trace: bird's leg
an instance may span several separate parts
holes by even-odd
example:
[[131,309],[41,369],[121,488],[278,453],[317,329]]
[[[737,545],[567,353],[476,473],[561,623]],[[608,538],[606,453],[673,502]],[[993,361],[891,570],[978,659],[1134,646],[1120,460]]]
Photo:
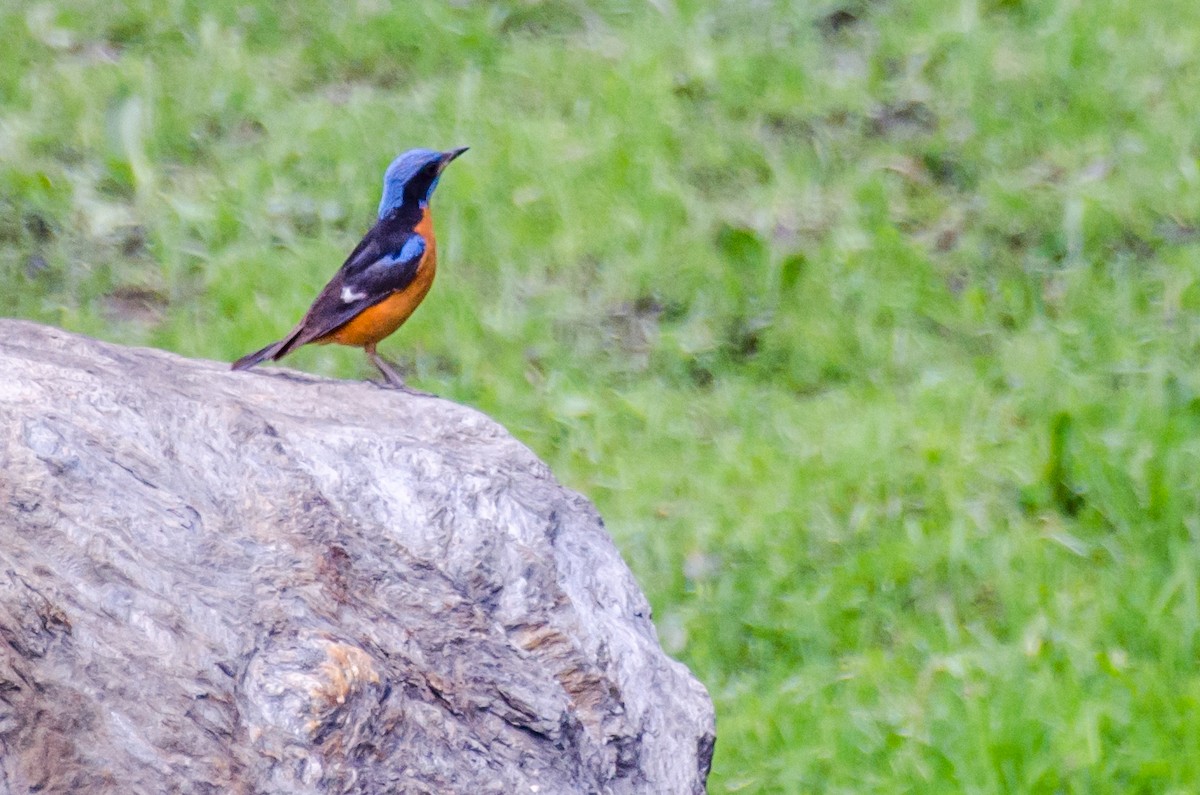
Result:
[[406,385],[398,370],[398,366],[377,353],[374,343],[364,347],[370,359],[380,371],[384,377],[387,385],[391,388],[400,390],[414,396],[425,397],[436,397],[432,393],[424,392],[413,388]]
[[388,385],[400,389],[408,389],[396,366],[377,353],[375,342],[365,346],[365,351],[369,359],[380,371]]

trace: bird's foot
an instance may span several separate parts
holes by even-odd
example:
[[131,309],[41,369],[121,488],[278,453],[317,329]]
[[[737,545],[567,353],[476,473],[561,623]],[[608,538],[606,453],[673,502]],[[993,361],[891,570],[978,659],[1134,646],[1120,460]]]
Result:
[[399,371],[398,366],[384,358],[384,357],[373,351],[367,351],[368,357],[377,368],[383,376],[388,385],[397,388],[405,388],[405,382]]
[[368,349],[367,354],[372,363],[378,368],[384,379],[383,385],[389,388],[399,390],[415,396],[433,396],[428,393],[420,391],[408,386],[399,372],[399,367],[374,351]]

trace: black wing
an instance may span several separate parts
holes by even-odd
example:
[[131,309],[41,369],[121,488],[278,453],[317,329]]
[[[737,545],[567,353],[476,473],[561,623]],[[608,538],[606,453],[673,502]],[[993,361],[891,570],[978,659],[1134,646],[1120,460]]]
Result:
[[362,240],[314,302],[300,323],[270,356],[277,359],[294,349],[331,333],[365,310],[412,283],[426,248],[425,240],[416,231],[389,229],[386,221],[381,221]]

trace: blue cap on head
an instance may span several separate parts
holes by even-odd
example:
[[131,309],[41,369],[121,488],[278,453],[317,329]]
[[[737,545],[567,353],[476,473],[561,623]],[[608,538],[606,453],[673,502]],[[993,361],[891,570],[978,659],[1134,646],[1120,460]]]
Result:
[[467,150],[463,148],[444,152],[421,148],[412,149],[397,157],[386,169],[383,182],[383,192],[378,213],[380,218],[407,201],[415,201],[420,204],[427,204],[438,182],[442,169],[452,160]]

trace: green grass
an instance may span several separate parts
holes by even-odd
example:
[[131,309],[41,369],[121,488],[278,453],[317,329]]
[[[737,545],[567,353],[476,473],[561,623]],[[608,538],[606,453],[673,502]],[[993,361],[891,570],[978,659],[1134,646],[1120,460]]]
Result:
[[[840,3],[509,0],[500,3],[326,4],[66,0],[28,5],[7,0],[0,16],[0,310],[116,340],[229,360],[286,332],[370,222],[385,164],[408,146],[473,147],[446,175],[435,201],[443,267],[427,303],[384,349],[410,367],[419,386],[488,411],[534,448],[564,481],[594,499],[652,602],[663,643],[706,683],[718,707],[713,792],[1182,793],[1200,790],[1200,132],[1200,6],[1192,0],[844,0]],[[295,355],[292,365],[345,378],[368,375],[361,353],[320,347]]]

